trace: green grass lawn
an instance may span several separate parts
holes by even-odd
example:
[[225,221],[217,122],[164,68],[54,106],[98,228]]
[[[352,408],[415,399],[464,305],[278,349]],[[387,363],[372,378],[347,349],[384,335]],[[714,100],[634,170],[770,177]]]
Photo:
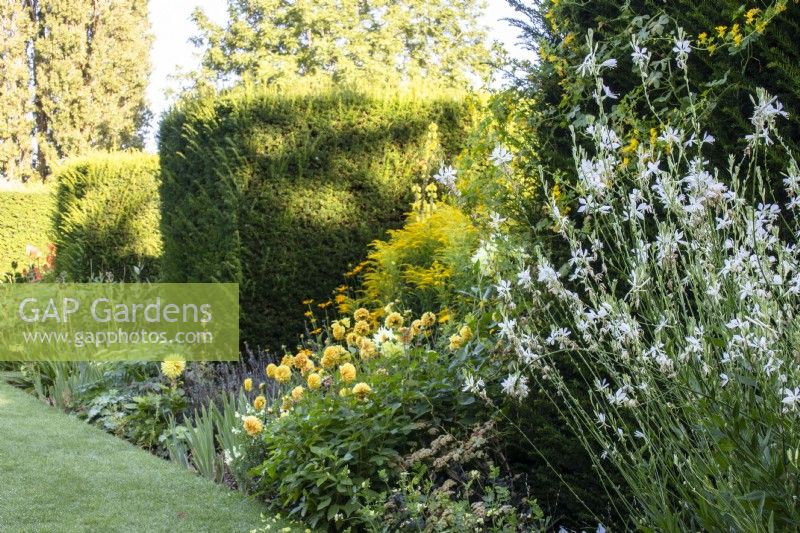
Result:
[[81,421],[49,407],[22,391],[0,381],[0,532],[145,532],[176,531],[243,532],[261,525],[260,515],[265,509],[256,502],[152,455]]

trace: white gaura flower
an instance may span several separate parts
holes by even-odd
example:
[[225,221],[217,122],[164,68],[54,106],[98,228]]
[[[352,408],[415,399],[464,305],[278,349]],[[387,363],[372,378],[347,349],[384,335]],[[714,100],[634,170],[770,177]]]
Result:
[[511,291],[512,287],[510,282],[506,280],[500,280],[498,284],[495,287],[499,295],[502,299],[509,300],[511,299]]
[[477,378],[473,375],[469,373],[464,373],[464,385],[462,389],[463,392],[469,392],[475,394],[481,394],[484,392],[485,386],[484,380],[481,378]]
[[554,328],[548,337],[545,342],[548,346],[552,346],[556,344],[562,345],[568,338],[571,334],[570,330],[562,327],[563,328]]
[[557,282],[559,276],[557,272],[545,261],[538,268],[538,274],[537,281],[544,284],[550,285]]
[[456,191],[456,185],[455,187],[457,171],[451,166],[442,166],[438,172],[438,173],[434,175],[434,179],[448,189],[452,191]]
[[580,76],[586,76],[590,74],[594,74],[596,69],[596,59],[594,51],[590,51],[590,53],[586,55],[581,64],[577,67],[577,71]]
[[502,381],[501,386],[504,393],[519,400],[524,399],[529,394],[528,379],[517,372],[518,373],[511,374]]
[[516,324],[516,320],[507,318],[499,323],[500,331],[500,335],[509,339],[512,339],[516,337],[515,331]]
[[495,167],[500,167],[507,164],[511,162],[513,158],[510,152],[503,146],[497,145],[494,149],[490,157],[490,161],[491,160]]
[[394,332],[390,329],[385,327],[381,327],[373,336],[373,340],[375,344],[379,346],[387,342],[392,342],[396,340],[396,336]]
[[600,412],[596,412],[596,424],[600,427],[606,427],[607,423],[606,422],[607,417],[606,417],[605,413]]
[[676,62],[679,68],[684,69],[686,68],[686,60],[691,51],[691,46],[689,41],[680,37],[675,39],[675,45],[672,50],[676,55]]
[[529,266],[524,268],[524,269],[520,271],[517,275],[517,284],[522,287],[529,288],[532,284],[532,278]]
[[675,144],[680,143],[684,135],[682,130],[674,128],[671,126],[667,126],[662,134],[658,138],[659,140],[668,144]]
[[675,45],[672,50],[674,52],[679,55],[682,54],[688,55],[691,51],[690,41],[686,40],[682,40],[676,39],[675,41]]
[[603,85],[602,87],[605,98],[612,99],[618,99],[619,95],[618,94],[613,92],[607,85]]
[[617,60],[613,58],[611,58],[602,62],[599,66],[601,69],[604,68],[614,69],[617,65]]
[[634,35],[631,39],[631,46],[633,51],[631,54],[631,58],[634,64],[644,73],[645,70],[651,58],[651,54],[646,47],[639,46],[638,38]]
[[784,398],[781,400],[787,410],[794,409],[800,401],[800,387],[796,387],[793,389],[787,388],[783,389]]
[[490,219],[489,223],[490,227],[494,230],[499,230],[501,225],[508,219],[501,216],[501,215],[493,211],[490,215]]

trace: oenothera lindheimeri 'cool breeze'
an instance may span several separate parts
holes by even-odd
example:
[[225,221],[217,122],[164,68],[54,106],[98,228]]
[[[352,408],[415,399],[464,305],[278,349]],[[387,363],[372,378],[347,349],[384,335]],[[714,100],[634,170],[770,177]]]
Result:
[[162,360],[172,358],[184,360],[234,360],[238,358],[239,332],[238,284],[14,284],[0,287],[0,360]]

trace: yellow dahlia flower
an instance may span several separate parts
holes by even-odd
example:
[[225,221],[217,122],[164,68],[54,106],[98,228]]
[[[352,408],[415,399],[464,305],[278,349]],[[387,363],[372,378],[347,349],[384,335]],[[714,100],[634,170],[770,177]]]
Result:
[[349,382],[354,380],[356,376],[356,370],[354,366],[350,363],[346,363],[339,367],[339,371],[341,379],[345,382]]
[[307,381],[308,387],[312,390],[318,390],[321,386],[322,380],[321,376],[317,373],[313,373],[308,376]]
[[432,327],[436,322],[436,315],[431,312],[427,312],[422,315],[421,320],[423,326],[428,327]]
[[399,328],[403,326],[404,320],[401,314],[397,312],[391,312],[387,317],[385,321],[385,326],[391,329],[395,329]]
[[161,373],[171,380],[175,380],[182,375],[184,371],[186,366],[186,362],[182,360],[168,360],[161,363]]
[[243,426],[245,431],[252,437],[256,436],[263,431],[263,424],[261,420],[257,417],[252,415],[244,417],[243,422]]
[[246,378],[243,383],[243,387],[246,392],[250,392],[252,390],[253,386],[253,380],[250,378]]
[[355,333],[362,336],[366,335],[370,332],[371,328],[369,322],[365,320],[360,320],[355,323],[354,328]]
[[366,398],[372,391],[371,387],[367,383],[361,382],[353,386],[352,393],[360,399]]
[[289,381],[291,378],[291,367],[281,364],[283,365],[278,366],[275,372],[275,379],[279,382],[283,383]]
[[300,401],[302,399],[304,392],[304,387],[300,386],[296,386],[291,392],[292,399],[296,402]]
[[263,410],[266,405],[266,399],[263,395],[259,395],[254,399],[253,403],[253,407],[257,410]]

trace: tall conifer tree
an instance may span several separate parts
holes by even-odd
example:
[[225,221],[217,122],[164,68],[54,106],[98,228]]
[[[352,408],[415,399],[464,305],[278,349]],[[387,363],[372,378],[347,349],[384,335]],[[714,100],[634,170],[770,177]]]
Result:
[[148,119],[145,93],[150,71],[149,51],[152,43],[146,0],[23,0],[18,2],[4,1],[0,7],[0,100],[0,173],[7,179],[25,179],[33,173],[32,163],[41,177],[45,178],[59,160],[94,149],[120,149],[142,146],[143,127]]
[[0,71],[0,174],[12,180],[26,180],[30,177],[33,158],[33,148],[32,137],[34,130],[32,110],[31,75],[28,54],[32,28],[28,14],[22,2],[1,2],[0,7],[0,60],[2,64]]

